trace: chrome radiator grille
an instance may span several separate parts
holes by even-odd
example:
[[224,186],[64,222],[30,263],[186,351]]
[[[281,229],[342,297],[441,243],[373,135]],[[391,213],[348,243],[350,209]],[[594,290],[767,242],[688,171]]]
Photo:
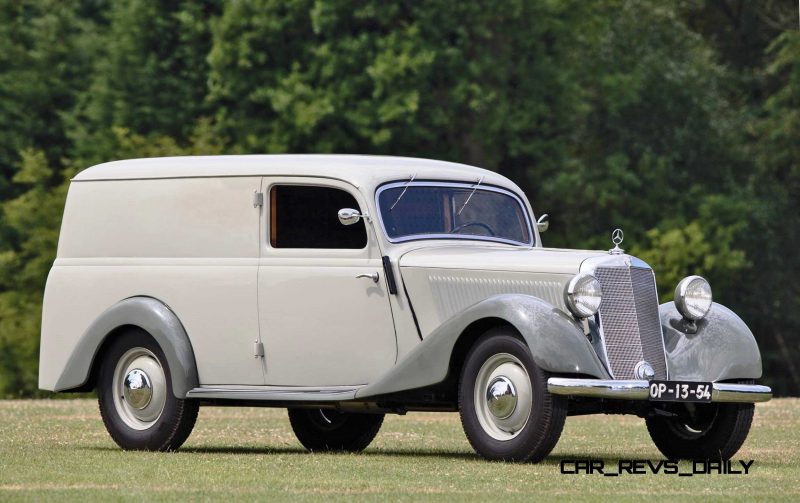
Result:
[[660,323],[654,274],[651,269],[635,267],[598,267],[593,273],[602,286],[603,298],[598,312],[610,368],[615,379],[636,379],[634,372],[637,363],[644,360],[650,363],[654,370],[656,379],[667,379],[667,373],[664,352],[664,346]]

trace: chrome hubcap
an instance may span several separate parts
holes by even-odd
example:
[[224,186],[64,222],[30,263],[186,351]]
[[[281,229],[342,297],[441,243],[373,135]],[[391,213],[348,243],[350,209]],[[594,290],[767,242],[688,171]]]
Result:
[[138,410],[144,409],[150,402],[152,398],[152,386],[149,378],[145,372],[137,368],[128,373],[124,381],[124,396],[130,406]]
[[498,376],[491,381],[486,392],[487,405],[490,412],[499,419],[504,419],[509,417],[515,409],[517,404],[517,395],[512,381],[505,376]]
[[494,439],[502,441],[509,440],[517,436],[527,423],[533,406],[532,389],[530,378],[521,361],[516,357],[507,353],[499,353],[488,358],[481,367],[476,378],[474,394],[475,411],[479,422],[486,433]]
[[139,347],[131,349],[124,353],[117,363],[114,374],[112,386],[113,397],[116,410],[121,420],[129,427],[136,430],[144,430],[149,428],[157,422],[163,411],[167,397],[167,385],[165,373],[157,357],[147,349]]

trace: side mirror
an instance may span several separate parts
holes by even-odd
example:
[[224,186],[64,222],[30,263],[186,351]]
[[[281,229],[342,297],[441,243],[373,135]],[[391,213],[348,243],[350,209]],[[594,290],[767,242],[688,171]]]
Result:
[[537,221],[537,228],[539,233],[543,233],[547,231],[549,228],[549,215],[547,214],[542,214]]
[[341,224],[347,226],[355,224],[359,222],[361,218],[363,218],[368,221],[370,221],[368,214],[362,214],[357,210],[350,208],[343,208],[338,211],[338,217]]

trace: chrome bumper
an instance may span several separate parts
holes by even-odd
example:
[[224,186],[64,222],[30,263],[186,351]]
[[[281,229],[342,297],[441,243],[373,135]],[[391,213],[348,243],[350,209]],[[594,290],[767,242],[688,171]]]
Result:
[[[548,390],[551,394],[627,400],[649,400],[649,382],[645,380],[613,380],[558,378],[548,378]],[[724,383],[712,383],[712,402],[731,402],[752,403],[769,401],[772,397],[771,388],[766,386]]]

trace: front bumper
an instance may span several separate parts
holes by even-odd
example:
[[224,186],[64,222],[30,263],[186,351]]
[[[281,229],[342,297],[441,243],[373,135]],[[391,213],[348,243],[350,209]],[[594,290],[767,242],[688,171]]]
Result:
[[[644,401],[649,400],[649,382],[645,380],[612,380],[590,379],[556,378],[548,378],[548,390],[551,394],[625,400],[637,400]],[[759,385],[724,383],[712,383],[711,402],[728,402],[751,403],[769,401],[772,397],[771,387]]]

